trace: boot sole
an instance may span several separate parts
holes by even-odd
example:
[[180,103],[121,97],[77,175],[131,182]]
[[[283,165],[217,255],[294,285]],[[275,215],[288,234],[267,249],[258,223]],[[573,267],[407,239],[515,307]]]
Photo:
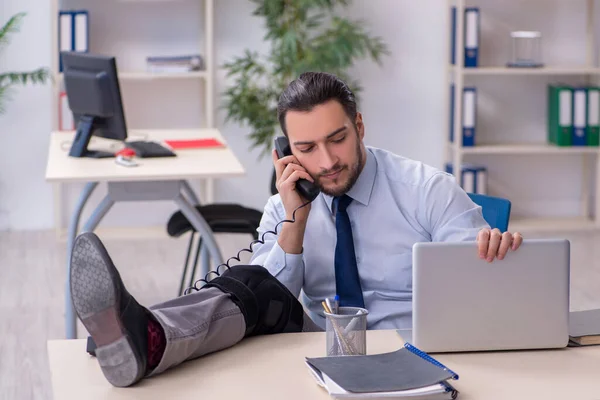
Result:
[[97,347],[95,351],[97,359],[104,375],[111,384],[118,387],[127,387],[141,379],[145,372],[145,364],[137,349],[133,344],[122,321],[119,316],[120,292],[120,279],[117,271],[102,243],[93,233],[84,233],[78,237],[74,244],[70,266],[71,290],[72,299],[76,313],[94,340]]

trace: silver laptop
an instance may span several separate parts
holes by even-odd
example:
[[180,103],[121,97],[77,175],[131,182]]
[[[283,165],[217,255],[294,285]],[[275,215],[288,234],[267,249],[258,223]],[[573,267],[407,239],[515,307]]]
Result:
[[568,240],[556,239],[531,239],[524,241],[516,252],[509,251],[504,260],[495,259],[492,263],[479,259],[476,242],[438,243],[416,243],[413,248],[413,322],[411,343],[425,352],[448,352],[546,348],[565,347],[568,343],[570,244]]

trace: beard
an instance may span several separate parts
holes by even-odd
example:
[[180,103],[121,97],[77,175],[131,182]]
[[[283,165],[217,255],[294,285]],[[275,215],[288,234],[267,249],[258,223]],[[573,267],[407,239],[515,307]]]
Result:
[[[356,148],[356,162],[352,165],[342,165],[337,164],[329,170],[322,171],[319,175],[313,178],[320,190],[320,191],[329,196],[336,197],[346,194],[353,186],[356,182],[360,174],[363,161],[363,156],[360,145],[360,141],[357,141]],[[342,186],[334,188],[327,188],[323,186],[321,179],[322,176],[334,173],[343,170],[348,170],[350,173],[348,179],[344,182]]]

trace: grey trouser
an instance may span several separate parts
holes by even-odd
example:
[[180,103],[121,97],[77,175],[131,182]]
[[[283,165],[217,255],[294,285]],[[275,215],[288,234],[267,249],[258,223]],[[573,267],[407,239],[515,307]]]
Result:
[[[156,375],[185,361],[232,346],[244,338],[246,327],[244,317],[238,306],[230,299],[230,295],[226,294],[216,287],[211,287],[149,307],[151,311],[164,330],[166,338],[166,347],[162,358],[159,364],[149,376]],[[321,330],[305,313],[303,331],[317,331]]]

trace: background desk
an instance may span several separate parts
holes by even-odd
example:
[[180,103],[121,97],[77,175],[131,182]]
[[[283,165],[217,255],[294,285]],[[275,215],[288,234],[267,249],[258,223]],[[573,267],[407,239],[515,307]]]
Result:
[[[167,398],[238,399],[299,399],[331,399],[326,391],[320,388],[310,374],[304,362],[305,357],[317,357],[325,355],[325,333],[300,333],[256,337],[244,340],[234,347],[185,363],[158,376],[141,381],[138,385],[128,388],[114,388],[106,381],[95,359],[85,354],[85,340],[48,341],[51,376],[55,399],[163,399]],[[572,348],[553,350],[450,354],[435,354],[436,358],[459,374],[460,379],[451,383],[460,391],[459,400],[540,399],[600,399],[597,382],[600,375],[600,346],[583,348]],[[402,346],[403,342],[395,331],[369,331],[367,338],[368,354],[392,351]]]
[[[82,211],[92,192],[99,183],[105,181],[108,185],[108,194],[99,204],[81,231],[93,231],[116,201],[155,201],[174,200],[187,218],[202,236],[207,251],[204,251],[203,275],[207,273],[208,254],[217,265],[223,262],[223,258],[207,223],[193,206],[199,203],[187,180],[192,179],[218,178],[244,175],[245,171],[239,161],[228,147],[207,149],[188,149],[176,151],[177,157],[139,159],[139,167],[126,167],[116,164],[114,158],[97,159],[68,157],[68,152],[75,132],[53,132],[51,138],[46,173],[46,181],[55,183],[87,182],[70,219],[67,240],[67,277],[65,289],[66,337],[70,339],[77,337],[76,317],[71,300],[69,274],[69,262],[74,240],[79,231],[79,222]],[[129,140],[147,140],[160,142],[166,139],[215,138],[226,144],[223,138],[217,130],[132,130],[128,132]],[[111,147],[117,142],[94,138],[89,146],[89,150],[119,150]]]

